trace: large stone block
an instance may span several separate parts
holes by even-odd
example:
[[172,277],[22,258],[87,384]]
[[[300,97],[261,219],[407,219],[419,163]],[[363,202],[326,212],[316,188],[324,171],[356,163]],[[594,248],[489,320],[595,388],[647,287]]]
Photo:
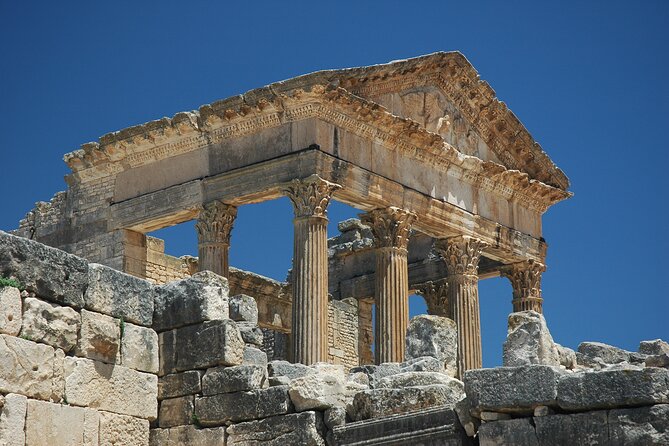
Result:
[[238,327],[240,331],[242,338],[247,345],[252,345],[258,347],[262,347],[264,338],[264,335],[261,329],[254,324],[247,322],[237,322]]
[[16,279],[29,291],[34,293],[41,298],[58,303],[79,308],[84,307],[84,292],[88,284],[88,265],[85,260],[57,249],[0,231],[0,276],[11,277]]
[[539,446],[540,444],[537,438],[535,430],[531,423],[531,418],[520,418],[511,420],[483,423],[478,430],[479,446]]
[[160,375],[195,369],[203,369],[223,365],[240,365],[244,360],[244,352],[245,346],[235,322],[230,320],[219,320],[215,321],[206,321],[202,323],[181,328],[159,334],[160,359]]
[[400,373],[411,372],[435,372],[446,373],[452,376],[452,370],[448,371],[444,368],[444,362],[434,357],[428,356],[423,357],[418,357],[405,361],[400,364]]
[[269,417],[288,413],[292,409],[287,387],[278,386],[246,392],[228,393],[211,396],[196,398],[195,411],[198,421],[204,426],[214,426]]
[[172,282],[155,288],[155,303],[153,328],[158,332],[212,320],[220,320],[229,318],[228,299],[228,283],[226,279],[209,271],[203,271],[185,279]]
[[69,404],[88,407],[92,407],[111,412],[153,420],[157,415],[157,376],[137,371],[118,365],[112,365],[87,359],[67,357],[65,361],[65,395]]
[[349,380],[347,371],[344,366],[324,364],[318,364],[312,367],[317,372],[293,379],[290,383],[289,394],[297,412],[309,410],[324,410],[333,407],[345,407],[351,403],[356,393],[368,389],[368,386]]
[[128,323],[124,323],[121,345],[121,364],[129,368],[151,373],[158,373],[159,369],[159,360],[158,335],[153,329],[139,326]]
[[258,324],[258,309],[256,300],[253,297],[242,294],[230,297],[229,304],[229,309],[230,319],[239,322],[248,322],[252,324]]
[[99,437],[100,441],[98,446],[149,446],[149,423],[147,420],[124,415],[106,412],[100,412]]
[[35,446],[98,446],[99,432],[99,413],[91,409],[57,404],[29,399],[27,405],[26,430],[26,445]]
[[193,370],[164,376],[159,378],[158,383],[158,399],[162,400],[163,399],[195,394],[200,393],[202,389],[201,384],[201,378],[204,372],[199,370]]
[[266,386],[267,376],[267,372],[265,368],[257,365],[241,365],[229,367],[220,367],[208,369],[202,379],[202,389],[203,395],[208,396],[223,393],[230,393],[244,391],[256,390]]
[[290,380],[315,373],[315,370],[305,365],[298,363],[293,363],[283,360],[273,360],[268,363],[268,373],[270,377],[288,377]]
[[3,405],[0,408],[0,446],[25,446],[25,424],[28,398],[23,395],[15,394],[9,394],[4,397]]
[[257,365],[267,369],[268,361],[267,354],[263,351],[255,347],[245,346],[243,354],[243,364],[250,365]]
[[370,388],[375,388],[378,382],[385,377],[400,373],[402,372],[402,366],[398,363],[383,363],[379,365],[365,365],[352,368],[350,373],[363,373],[367,375]]
[[669,343],[666,342],[660,339],[654,339],[656,340],[641,341],[639,348],[639,353],[649,355],[660,355],[665,354],[669,355]]
[[376,388],[399,388],[434,385],[446,385],[456,387],[464,395],[464,383],[443,373],[437,372],[403,372],[398,374],[385,377],[378,381]]
[[533,311],[524,311],[510,314],[508,320],[508,334],[503,347],[503,365],[509,367],[517,367],[536,364],[559,366],[560,362],[559,350],[554,342],[546,324],[544,317],[540,313]]
[[620,409],[610,410],[608,414],[609,441],[611,445],[637,445],[641,446],[662,445],[669,445],[669,405],[665,404],[660,404],[652,406],[626,409]]
[[556,367],[541,365],[534,365],[521,367],[505,367],[490,369],[478,369],[466,371],[464,377],[465,391],[475,413],[486,411],[510,413],[532,413],[535,407],[542,405],[552,407],[557,407],[557,395],[558,381],[566,372]]
[[86,309],[105,314],[144,326],[152,326],[154,304],[154,296],[153,285],[147,281],[121,272],[102,265],[91,263],[89,267],[89,283],[84,296]]
[[17,336],[21,330],[22,318],[22,305],[20,292],[17,288],[11,287],[0,287],[0,333],[13,336]]
[[120,320],[107,315],[85,310],[81,310],[81,329],[76,354],[80,356],[87,358],[109,363],[115,363],[119,361],[120,345]]
[[56,348],[60,348],[67,352],[73,349],[77,343],[77,338],[81,321],[79,313],[71,308],[57,305],[42,301],[38,299],[29,297],[24,299],[23,304],[23,319],[21,335],[26,338],[48,344]]
[[540,445],[545,446],[582,445],[588,444],[601,445],[609,444],[609,430],[607,422],[607,411],[594,411],[576,414],[554,415],[539,417],[533,419],[538,440]]
[[361,392],[355,395],[353,402],[347,409],[350,417],[354,420],[363,420],[440,406],[453,406],[464,397],[461,388],[449,385],[430,385],[426,386],[407,387],[402,389],[382,388],[377,388]]
[[568,410],[584,410],[623,407],[669,403],[669,371],[665,369],[651,368],[637,370],[614,370],[579,372],[562,376],[557,385],[559,407]]
[[412,319],[407,330],[406,343],[406,351],[405,356],[407,360],[428,356],[434,357],[441,361],[445,370],[453,377],[457,370],[456,359],[457,361],[457,328],[454,321],[444,317],[429,315],[419,315]]
[[187,425],[193,423],[194,405],[194,396],[190,395],[175,398],[165,399],[160,403],[160,408],[158,420],[160,428],[165,428],[182,425]]
[[63,350],[57,349],[54,354],[52,388],[52,392],[51,401],[56,402],[60,402],[63,400],[65,388],[64,371],[64,364],[65,354]]
[[617,347],[598,342],[583,342],[578,347],[578,352],[591,360],[599,360],[605,364],[615,364],[630,361],[630,354],[632,353]]
[[236,424],[229,427],[227,445],[232,446],[253,445],[280,446],[292,445],[311,446],[325,446],[324,435],[326,430],[322,420],[322,416],[318,413],[310,411],[297,414],[292,414],[281,416],[277,416],[258,421],[254,421]]
[[47,400],[51,397],[53,389],[54,363],[55,354],[54,349],[50,346],[6,335],[0,335],[0,393],[20,393],[31,398]]
[[150,446],[221,446],[225,444],[225,427],[204,428],[203,429],[190,425],[188,426],[180,426],[167,429],[152,429],[150,433]]

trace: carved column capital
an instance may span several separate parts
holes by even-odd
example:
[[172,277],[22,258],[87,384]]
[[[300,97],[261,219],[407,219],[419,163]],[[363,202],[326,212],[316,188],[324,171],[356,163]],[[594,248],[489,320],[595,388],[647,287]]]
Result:
[[448,296],[449,283],[446,279],[425,282],[417,287],[417,293],[423,297],[427,305],[428,314],[452,318],[451,312],[449,311]]
[[377,209],[360,215],[363,224],[370,226],[374,239],[375,247],[380,248],[399,248],[405,250],[407,249],[411,225],[414,223],[417,217],[415,213],[396,207],[387,207],[389,208]]
[[200,244],[220,244],[229,245],[231,233],[237,213],[237,207],[230,205],[218,200],[216,200],[206,204],[200,208],[198,220],[195,224]]
[[513,301],[514,311],[518,311],[533,310],[542,313],[542,304],[541,277],[546,268],[544,264],[533,260],[530,260],[506,266],[500,270],[500,275],[509,279],[512,285],[513,291]]
[[434,248],[440,254],[446,263],[448,276],[477,276],[478,272],[478,265],[482,251],[489,245],[479,239],[468,236],[458,236],[449,238],[436,240]]
[[341,186],[324,180],[316,175],[312,175],[304,179],[295,179],[285,186],[282,191],[293,203],[295,218],[312,217],[319,217],[324,218],[328,215],[326,210],[334,191],[341,188]]

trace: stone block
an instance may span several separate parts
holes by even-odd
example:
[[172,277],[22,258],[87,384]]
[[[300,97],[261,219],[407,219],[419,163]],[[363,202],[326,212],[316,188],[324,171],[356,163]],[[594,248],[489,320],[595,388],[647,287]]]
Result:
[[102,265],[91,263],[89,267],[89,283],[84,296],[86,309],[115,317],[144,326],[152,326],[154,303],[154,296],[153,285],[149,282]]
[[22,319],[22,305],[20,292],[17,288],[11,287],[0,287],[0,333],[17,337],[21,329]]
[[159,365],[158,334],[152,329],[128,323],[124,323],[121,345],[121,364],[129,368],[151,373],[158,373],[159,369]]
[[202,392],[201,382],[201,378],[204,372],[196,370],[162,376],[158,379],[158,399],[162,400],[163,399],[196,394]]
[[344,366],[324,364],[317,364],[311,367],[317,372],[293,379],[290,383],[289,393],[296,410],[300,412],[310,410],[324,410],[333,407],[345,407],[352,402],[356,393],[368,389],[368,385],[364,385],[348,380],[348,373]]
[[229,367],[220,367],[208,369],[202,379],[202,391],[203,395],[207,396],[225,393],[229,393],[254,390],[260,389],[266,386],[267,376],[267,372],[265,368],[257,365],[241,365]]
[[65,382],[65,396],[68,403],[79,406],[92,407],[111,412],[152,420],[157,417],[157,376],[137,371],[118,365],[112,365],[87,359],[66,357],[64,362]]
[[477,433],[480,422],[477,418],[474,418],[471,414],[471,404],[469,398],[464,398],[456,403],[454,410],[457,416],[460,423],[463,427],[465,431],[467,436],[474,437]]
[[288,413],[292,408],[287,387],[270,387],[270,388],[246,392],[228,393],[196,398],[195,407],[195,413],[201,425],[206,426],[214,426],[269,417]]
[[669,343],[666,342],[660,339],[654,339],[656,340],[641,341],[639,348],[639,353],[647,355],[660,355],[665,354],[669,355]]
[[227,446],[234,446],[250,445],[281,446],[291,445],[312,446],[324,446],[325,427],[320,414],[311,411],[297,414],[292,414],[281,416],[276,416],[257,421],[253,421],[232,425],[227,429],[228,435]]
[[347,411],[352,420],[356,421],[387,416],[412,411],[431,408],[438,406],[453,406],[464,397],[461,391],[454,386],[442,385],[432,385],[428,386],[407,387],[402,389],[382,388],[377,388],[357,393]]
[[254,324],[247,322],[238,322],[237,324],[241,335],[244,342],[248,345],[252,345],[258,347],[262,347],[263,343],[264,335],[261,329]]
[[646,368],[639,370],[611,370],[580,372],[565,375],[559,380],[557,388],[558,394],[558,403],[561,408],[568,410],[584,410],[623,407],[669,403],[669,370],[657,368]]
[[333,429],[334,427],[344,425],[346,421],[346,411],[344,407],[332,407],[324,411],[323,419],[325,424],[329,429]]
[[536,406],[542,405],[553,407],[557,407],[557,395],[558,381],[566,372],[557,367],[541,365],[534,365],[521,367],[505,367],[490,369],[476,369],[466,371],[464,377],[465,391],[475,414],[481,411],[489,411],[511,413],[524,413],[531,414]]
[[195,369],[204,369],[221,365],[238,365],[243,362],[245,346],[235,322],[230,320],[219,320],[215,321],[207,321],[197,324],[161,333],[159,337],[160,357],[160,375]]
[[202,271],[188,278],[171,282],[155,288],[155,303],[153,328],[158,332],[199,323],[206,321],[227,319],[229,315],[228,302],[228,283],[226,279],[209,271]]
[[503,347],[503,364],[507,367],[518,367],[527,365],[538,364],[556,366],[560,365],[559,351],[550,334],[543,315],[534,311],[523,311],[510,314],[508,320],[508,334]]
[[54,362],[55,354],[54,349],[50,346],[6,335],[0,335],[0,393],[20,393],[31,398],[47,400],[51,397],[53,389]]
[[292,380],[293,379],[315,373],[315,370],[305,365],[298,363],[292,363],[282,360],[276,360],[268,362],[268,375],[271,377],[286,377]]
[[119,357],[121,340],[120,325],[120,320],[107,315],[85,310],[81,310],[81,329],[76,353],[79,356],[113,364],[119,362]]
[[44,299],[61,304],[79,308],[84,307],[84,292],[88,284],[88,265],[85,260],[58,249],[52,248],[37,242],[5,233],[0,230],[0,276],[11,277],[17,280],[29,291]]
[[48,344],[56,348],[60,348],[67,352],[73,349],[77,343],[77,338],[81,321],[79,313],[71,308],[53,304],[34,298],[29,297],[24,299],[23,304],[23,320],[22,324],[21,335],[26,338]]
[[645,367],[654,367],[669,368],[669,354],[665,353],[657,355],[650,355],[646,358],[645,363]]
[[443,373],[437,372],[404,372],[395,375],[391,375],[383,378],[378,381],[376,388],[399,388],[434,385],[443,385],[452,386],[460,391],[464,395],[464,383]]
[[419,357],[405,361],[400,364],[400,373],[409,372],[434,372],[447,373],[452,376],[452,369],[449,373],[444,367],[444,362],[437,359],[437,358],[429,356]]
[[540,444],[537,438],[535,430],[530,418],[521,418],[517,419],[485,423],[480,426],[478,431],[479,445],[482,446],[539,446]]
[[605,364],[615,364],[630,361],[630,352],[617,347],[597,342],[583,342],[578,347],[578,352],[592,360],[598,359]]
[[400,373],[402,371],[400,363],[383,363],[379,365],[365,365],[351,368],[351,373],[356,373],[361,372],[367,374],[370,388],[375,388],[379,380],[385,377]]
[[99,446],[149,446],[149,423],[147,420],[130,416],[106,412],[100,412],[99,437]]
[[577,361],[576,354],[573,349],[568,348],[556,343],[556,346],[558,350],[560,365],[564,366],[566,369],[573,370],[577,365]]
[[537,437],[540,445],[545,446],[580,445],[587,444],[604,445],[609,444],[607,417],[607,411],[595,411],[575,414],[555,415],[536,417],[533,420]]
[[191,425],[187,426],[180,426],[167,429],[151,429],[150,446],[221,446],[225,444],[225,427],[205,428],[203,429]]
[[0,409],[0,445],[7,446],[25,446],[25,424],[27,408],[27,403],[28,399],[24,395],[14,394],[9,394],[4,397],[4,403]]
[[652,406],[626,409],[616,409],[608,411],[609,441],[611,445],[658,445],[669,445],[669,405],[665,404],[660,404]]
[[160,428],[166,428],[170,427],[190,424],[193,422],[194,406],[194,396],[190,395],[174,398],[161,400],[158,420]]
[[91,409],[57,404],[34,400],[28,400],[27,405],[26,428],[26,445],[37,446],[97,446],[99,435],[99,413]]
[[230,297],[229,308],[230,319],[239,322],[248,322],[254,325],[258,323],[258,309],[256,300],[252,297],[244,294],[241,294]]
[[65,354],[63,350],[57,349],[54,353],[52,388],[51,402],[60,402],[63,400],[65,388],[64,371],[64,364]]
[[268,364],[267,354],[261,350],[257,348],[253,347],[245,346],[243,354],[243,364],[252,365],[257,365],[266,368]]
[[419,315],[412,319],[407,330],[406,343],[406,351],[405,356],[407,360],[427,356],[431,356],[436,358],[443,363],[444,369],[453,377],[457,370],[456,359],[457,361],[457,329],[454,321],[444,317],[429,315]]

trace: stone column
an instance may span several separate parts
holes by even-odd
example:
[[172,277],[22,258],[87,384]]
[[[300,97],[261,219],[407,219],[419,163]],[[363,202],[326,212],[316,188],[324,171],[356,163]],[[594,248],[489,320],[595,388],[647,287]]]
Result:
[[373,234],[376,251],[375,295],[376,307],[375,354],[377,363],[392,362],[402,362],[404,358],[406,332],[409,322],[408,299],[408,273],[407,250],[410,228],[416,218],[415,214],[396,207],[375,210],[361,216],[362,222],[370,226]]
[[445,317],[453,319],[453,315],[450,308],[448,300],[448,281],[444,279],[426,282],[418,287],[417,293],[423,297],[427,305],[428,314]]
[[294,209],[294,244],[293,265],[291,277],[293,294],[292,307],[292,337],[293,361],[307,365],[328,360],[327,345],[328,293],[327,219],[326,210],[332,194],[339,186],[313,175],[303,180],[293,180],[283,191],[292,201]]
[[545,265],[539,262],[532,260],[511,264],[500,271],[501,275],[509,279],[513,288],[513,298],[512,303],[514,312],[530,310],[536,311],[542,314],[542,308],[541,275],[546,269]]
[[228,277],[229,264],[228,253],[229,255],[230,236],[237,213],[237,208],[233,206],[226,204],[221,201],[215,200],[205,205],[201,208],[196,227],[198,238],[199,271],[209,270],[221,276]]
[[466,369],[482,368],[482,355],[480,329],[480,320],[478,286],[478,264],[482,251],[487,245],[479,239],[467,236],[459,236],[440,240],[435,243],[435,248],[446,262],[448,287],[447,296],[450,312],[458,330],[458,358],[457,363],[458,375],[461,379]]

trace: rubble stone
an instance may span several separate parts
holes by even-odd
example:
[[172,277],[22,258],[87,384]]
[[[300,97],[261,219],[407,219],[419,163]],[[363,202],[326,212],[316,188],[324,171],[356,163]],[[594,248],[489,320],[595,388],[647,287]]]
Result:
[[293,379],[290,384],[289,393],[296,410],[300,412],[310,410],[324,410],[333,407],[344,407],[351,402],[356,393],[369,387],[349,380],[348,373],[343,366],[323,364],[318,364],[313,367],[316,372],[305,376]]
[[154,303],[154,293],[152,283],[102,265],[91,263],[88,268],[89,274],[89,283],[84,296],[86,309],[119,318],[144,326],[151,326],[153,317]]
[[553,446],[560,446],[568,444],[575,445],[591,444],[598,445],[605,445],[609,444],[607,417],[606,411],[593,411],[584,413],[572,414],[562,414],[539,417],[535,417],[533,421],[535,425],[536,434],[540,445]]
[[100,446],[149,446],[149,422],[146,420],[130,416],[100,411],[100,418],[99,432],[100,436]]
[[120,320],[107,315],[97,313],[85,310],[81,310],[81,328],[76,354],[80,356],[87,358],[109,363],[116,363],[119,359],[119,355],[121,343],[120,334]]
[[216,394],[255,390],[262,388],[266,385],[267,377],[267,372],[265,368],[257,365],[241,365],[230,367],[221,367],[211,368],[207,370],[202,379],[202,392],[204,396],[216,395]]
[[21,330],[22,318],[22,304],[20,292],[17,288],[11,287],[0,287],[0,333],[13,336],[17,336]]
[[166,375],[158,379],[158,398],[159,400],[200,393],[202,391],[201,382],[201,378],[204,372],[197,370],[193,370],[180,373]]
[[564,375],[559,381],[557,386],[559,406],[566,410],[583,410],[657,404],[669,402],[669,370],[654,368],[647,368],[640,370],[621,370],[580,372]]
[[157,333],[153,329],[127,323],[123,324],[123,333],[121,345],[121,364],[129,368],[151,373],[158,373],[159,369],[159,360],[158,337]]
[[575,351],[569,348],[556,343],[556,346],[558,350],[560,365],[564,366],[567,369],[572,370],[576,368],[577,364],[577,360]]
[[4,403],[0,409],[0,445],[7,446],[21,446],[25,445],[25,423],[28,400],[26,396],[17,394],[9,394],[4,397]]
[[651,406],[626,409],[616,409],[608,411],[608,419],[609,437],[610,444],[619,445],[665,445],[669,444],[669,405],[665,404],[660,404]]
[[158,420],[160,428],[167,428],[182,425],[192,424],[194,409],[194,396],[189,395],[175,398],[161,400]]
[[32,398],[47,400],[51,397],[53,389],[52,382],[54,371],[54,362],[55,354],[54,349],[50,346],[6,335],[0,335],[0,393],[19,393]]
[[419,357],[405,361],[400,364],[400,373],[409,372],[434,372],[447,373],[443,362],[434,357],[428,356],[423,357]]
[[658,355],[650,355],[646,358],[645,363],[645,367],[656,367],[669,368],[669,354],[665,353]]
[[521,367],[504,367],[492,369],[478,369],[466,371],[464,378],[465,390],[474,412],[487,411],[514,413],[532,413],[535,407],[542,405],[553,407],[557,407],[558,382],[566,372],[557,367],[542,365],[534,365]]
[[229,436],[227,442],[228,446],[256,445],[277,446],[295,445],[312,446],[325,446],[323,435],[325,430],[321,415],[312,411],[296,414],[272,417],[263,420],[241,423],[230,426],[227,430]]
[[258,309],[256,301],[253,297],[242,294],[233,296],[229,298],[229,307],[230,319],[240,322],[248,322],[254,325],[258,323]]
[[229,315],[228,304],[228,283],[226,279],[209,271],[201,271],[188,278],[171,282],[155,288],[155,302],[153,328],[159,332],[207,321],[228,319]]
[[69,404],[88,407],[93,407],[112,412],[153,420],[157,415],[157,376],[137,371],[118,365],[112,365],[87,359],[66,357],[65,362],[65,397]]
[[248,345],[252,345],[260,348],[263,344],[264,335],[261,329],[255,325],[248,322],[238,322],[237,325],[240,331],[243,341]]
[[510,314],[508,320],[508,334],[503,349],[503,364],[507,367],[517,367],[534,364],[538,364],[556,366],[560,366],[560,358],[558,349],[552,338],[543,315],[534,311],[524,311]]
[[474,437],[477,433],[480,422],[477,418],[474,418],[471,414],[471,404],[469,398],[464,398],[457,402],[454,408],[456,414],[460,423],[463,427],[468,437]]
[[595,361],[598,359],[605,364],[615,364],[630,361],[630,352],[624,350],[616,347],[598,342],[582,342],[578,348],[578,352],[590,359]]
[[375,388],[379,380],[385,377],[399,373],[402,371],[399,363],[383,363],[378,365],[365,365],[352,368],[350,373],[356,373],[360,372],[365,373],[368,377],[370,388]]
[[245,346],[243,353],[243,364],[252,365],[258,365],[266,369],[268,362],[267,354],[263,351],[255,347]]
[[332,429],[336,426],[344,425],[346,421],[346,411],[344,407],[339,407],[335,406],[325,410],[324,415],[324,422],[328,429]]
[[457,357],[457,330],[455,322],[453,320],[443,317],[431,315],[419,315],[412,319],[407,330],[406,341],[406,349],[405,358],[409,360],[422,357],[429,356],[436,358],[443,363],[443,367],[451,376],[455,376],[457,369],[456,363]]
[[656,340],[641,341],[639,348],[639,353],[649,355],[656,355],[669,354],[669,343],[666,342],[660,339],[654,339]]
[[0,276],[15,278],[29,291],[44,299],[60,304],[80,308],[84,307],[84,292],[88,285],[88,266],[85,260],[57,249],[23,238],[11,235],[0,230]]
[[81,320],[79,313],[71,308],[48,303],[35,298],[25,298],[23,302],[23,320],[22,324],[21,335],[29,339],[45,343],[68,352],[76,346],[77,342],[77,336]]
[[99,431],[99,413],[91,409],[69,406],[34,400],[28,400],[27,405],[26,428],[26,445],[39,446],[71,445],[73,446],[98,445]]
[[245,392],[227,393],[196,398],[195,407],[195,413],[201,425],[206,426],[213,426],[268,417],[287,413],[292,409],[287,387],[271,387],[269,388]]

